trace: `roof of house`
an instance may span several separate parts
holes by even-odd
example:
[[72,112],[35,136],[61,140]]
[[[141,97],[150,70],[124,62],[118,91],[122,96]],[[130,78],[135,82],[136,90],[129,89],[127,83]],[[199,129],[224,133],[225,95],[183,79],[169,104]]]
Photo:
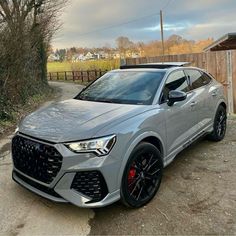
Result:
[[209,46],[204,49],[204,51],[216,51],[227,50],[231,50],[236,49],[236,32],[232,33],[229,33],[223,36],[217,40]]

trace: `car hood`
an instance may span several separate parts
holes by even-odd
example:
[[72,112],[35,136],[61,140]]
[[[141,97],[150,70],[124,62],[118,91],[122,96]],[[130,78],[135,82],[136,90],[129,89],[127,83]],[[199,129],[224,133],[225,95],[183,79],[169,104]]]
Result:
[[71,99],[61,102],[55,103],[47,107],[42,108],[28,116],[22,121],[19,128],[19,132],[32,137],[53,142],[65,142],[81,140],[91,138],[101,129],[112,123],[119,123],[131,117],[143,112],[147,106],[135,105],[129,105],[105,103],[85,101]]

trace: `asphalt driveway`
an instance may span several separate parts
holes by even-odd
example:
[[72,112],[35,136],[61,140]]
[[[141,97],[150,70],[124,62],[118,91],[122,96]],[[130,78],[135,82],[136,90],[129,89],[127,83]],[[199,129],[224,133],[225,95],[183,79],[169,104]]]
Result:
[[[7,235],[101,235],[107,234],[111,235],[138,234],[231,234],[236,234],[236,119],[229,119],[228,124],[228,131],[225,140],[219,143],[214,143],[203,140],[193,145],[179,155],[173,163],[165,169],[164,178],[159,192],[153,201],[145,207],[137,210],[128,209],[117,203],[103,209],[83,209],[67,204],[57,204],[37,196],[14,183],[11,179],[12,162],[10,156],[10,136],[0,140],[0,234]],[[61,89],[60,101],[69,98],[77,94],[82,87],[75,84],[55,82],[51,85]]]

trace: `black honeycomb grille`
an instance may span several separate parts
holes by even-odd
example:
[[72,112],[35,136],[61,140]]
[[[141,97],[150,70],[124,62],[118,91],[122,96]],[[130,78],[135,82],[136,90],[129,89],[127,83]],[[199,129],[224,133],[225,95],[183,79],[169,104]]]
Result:
[[82,194],[92,199],[89,203],[94,202],[98,202],[105,198],[105,197],[108,193],[108,189],[103,176],[102,175],[99,171],[87,171],[83,172],[78,172],[75,176],[71,186],[71,189],[73,189]]
[[29,176],[37,180],[47,184],[51,183],[57,175],[61,168],[62,162],[62,157],[60,153],[53,147],[45,144],[30,140],[26,138],[19,136],[15,136],[12,141],[12,152],[13,162],[16,169]]

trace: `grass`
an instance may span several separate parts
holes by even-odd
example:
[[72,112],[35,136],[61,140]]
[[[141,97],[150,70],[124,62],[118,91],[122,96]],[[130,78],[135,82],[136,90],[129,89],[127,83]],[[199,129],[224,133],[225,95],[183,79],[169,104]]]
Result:
[[48,72],[56,72],[67,71],[71,71],[71,63],[67,62],[48,62],[47,66]]
[[49,62],[48,65],[48,72],[57,72],[72,71],[89,70],[100,69],[104,71],[107,70],[109,71],[110,70],[119,68],[120,64],[120,63],[119,59],[113,59],[111,60],[100,60],[92,61],[72,62]]

